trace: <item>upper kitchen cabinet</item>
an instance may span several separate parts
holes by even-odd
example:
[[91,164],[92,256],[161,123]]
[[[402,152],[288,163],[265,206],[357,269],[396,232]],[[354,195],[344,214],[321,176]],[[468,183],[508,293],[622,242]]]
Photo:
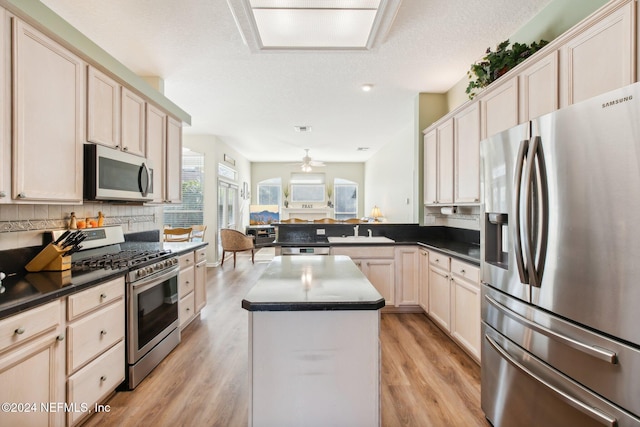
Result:
[[165,202],[170,203],[180,203],[182,198],[181,176],[182,168],[182,122],[168,115],[167,122],[167,137],[166,160],[166,197]]
[[491,87],[480,95],[481,121],[481,126],[482,138],[486,138],[502,131],[510,128],[518,124],[518,80],[514,77],[505,80],[494,82]]
[[87,110],[87,141],[115,148],[120,147],[120,105],[121,85],[111,78],[93,67],[89,66],[87,76],[88,101]]
[[17,19],[13,19],[13,64],[13,97],[12,101],[13,117],[13,171],[12,199],[30,202],[82,203],[82,176],[84,128],[84,63],[76,56],[27,24]]
[[9,19],[4,9],[0,8],[0,203],[4,203],[11,202],[11,109],[10,105],[11,99],[11,65],[9,52],[11,51],[10,39],[8,31],[10,26]]
[[166,163],[165,158],[166,154],[167,142],[166,134],[167,130],[167,114],[163,111],[148,102],[147,107],[146,129],[147,149],[146,156],[152,170],[153,188],[153,203],[163,203],[166,195]]
[[467,107],[453,117],[454,129],[454,170],[455,174],[454,185],[454,204],[469,203],[479,203],[480,199],[480,110],[477,103],[472,103]]
[[520,118],[519,122],[523,123],[537,117],[557,110],[559,105],[558,72],[558,51],[555,50],[538,60],[530,64],[523,69],[518,73],[520,100]]
[[128,89],[122,86],[121,95],[121,146],[117,147],[124,151],[141,156],[145,156],[146,152],[145,125],[145,100]]
[[568,39],[560,48],[560,85],[561,107],[569,105],[626,85],[633,83],[635,79],[635,15],[636,1],[614,1],[610,7],[605,7],[574,29]]
[[431,131],[426,133],[424,137],[424,169],[424,204],[449,204],[453,202],[453,179],[454,175],[453,164],[454,142],[453,121],[449,119],[443,122]]

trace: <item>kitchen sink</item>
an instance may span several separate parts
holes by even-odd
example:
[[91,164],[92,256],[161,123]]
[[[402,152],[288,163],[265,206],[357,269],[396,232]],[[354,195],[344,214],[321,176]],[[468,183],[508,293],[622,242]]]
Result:
[[363,236],[343,236],[341,237],[328,237],[329,243],[393,243],[395,240],[382,236],[375,236],[371,237]]

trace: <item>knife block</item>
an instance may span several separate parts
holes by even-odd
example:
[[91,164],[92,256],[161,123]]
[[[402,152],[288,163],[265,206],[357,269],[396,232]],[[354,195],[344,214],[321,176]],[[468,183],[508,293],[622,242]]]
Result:
[[65,251],[59,248],[56,244],[50,243],[24,267],[28,272],[49,271],[63,271],[71,269],[71,256],[64,256]]

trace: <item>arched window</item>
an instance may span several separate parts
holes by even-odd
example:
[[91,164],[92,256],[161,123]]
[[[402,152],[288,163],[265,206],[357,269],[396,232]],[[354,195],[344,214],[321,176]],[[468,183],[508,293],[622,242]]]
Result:
[[358,210],[358,187],[357,183],[346,179],[336,178],[334,181],[335,209],[335,218],[341,220],[358,217],[357,208]]
[[281,203],[282,186],[281,182],[281,178],[273,178],[261,181],[257,185],[257,193],[258,191],[257,203],[260,205],[280,205]]

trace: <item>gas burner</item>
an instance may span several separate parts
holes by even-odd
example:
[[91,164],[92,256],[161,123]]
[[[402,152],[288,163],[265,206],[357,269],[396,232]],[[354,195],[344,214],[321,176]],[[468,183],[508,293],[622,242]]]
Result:
[[111,269],[132,268],[140,266],[151,261],[169,254],[172,251],[166,250],[123,250],[118,252],[102,254],[79,260],[72,262],[72,271],[91,271],[101,269]]

